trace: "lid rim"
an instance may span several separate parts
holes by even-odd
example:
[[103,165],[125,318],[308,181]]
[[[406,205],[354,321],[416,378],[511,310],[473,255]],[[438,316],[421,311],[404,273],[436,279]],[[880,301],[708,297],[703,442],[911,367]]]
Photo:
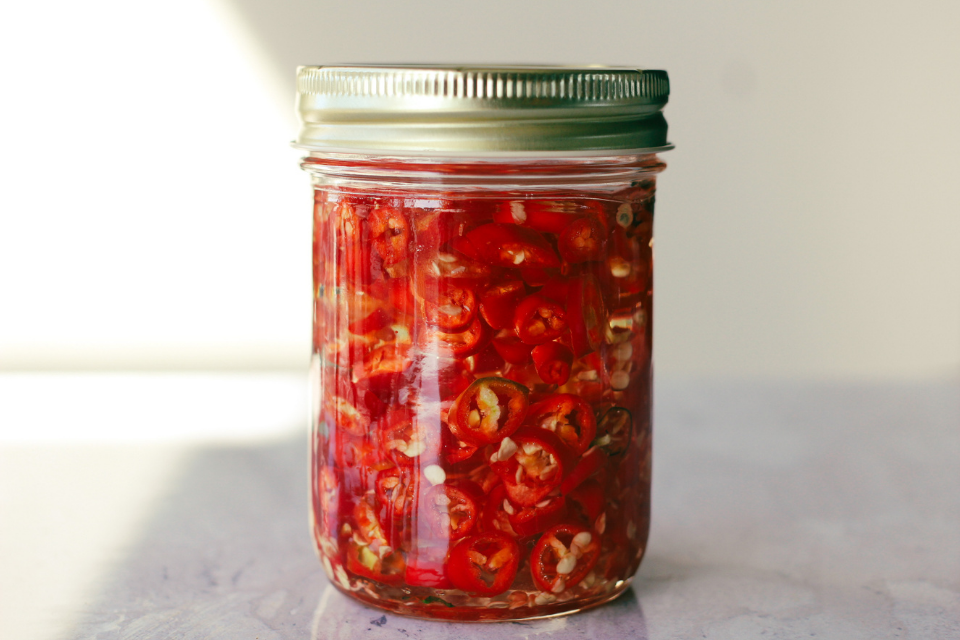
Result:
[[347,148],[362,151],[377,147],[395,152],[450,153],[494,152],[503,153],[557,151],[566,153],[658,148],[666,146],[667,124],[661,113],[669,98],[669,80],[665,71],[610,67],[503,66],[457,65],[430,66],[398,65],[299,66],[297,77],[297,108],[302,126],[296,143],[303,148]]

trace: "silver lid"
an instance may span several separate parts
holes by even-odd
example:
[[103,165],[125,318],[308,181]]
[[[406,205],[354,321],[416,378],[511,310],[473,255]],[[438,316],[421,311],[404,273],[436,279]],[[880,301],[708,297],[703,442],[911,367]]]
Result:
[[300,66],[297,76],[297,106],[301,124],[296,146],[310,150],[455,155],[510,153],[595,155],[612,152],[653,152],[673,148],[666,140],[667,124],[661,111],[669,96],[669,81],[666,71],[600,67],[512,67],[387,65],[379,66]]

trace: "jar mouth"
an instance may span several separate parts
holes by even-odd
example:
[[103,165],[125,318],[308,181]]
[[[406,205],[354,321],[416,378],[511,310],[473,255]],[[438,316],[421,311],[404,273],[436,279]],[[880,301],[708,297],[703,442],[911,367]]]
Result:
[[522,189],[530,192],[585,189],[594,191],[616,190],[643,175],[653,175],[665,170],[666,164],[653,152],[606,152],[602,155],[554,154],[496,154],[450,157],[433,154],[426,156],[391,153],[334,152],[314,150],[301,161],[301,168],[326,182],[331,181],[342,184],[385,186],[402,191],[430,190],[441,191],[496,191],[514,188]]
[[412,155],[543,155],[603,155],[612,152],[652,152],[668,150],[667,124],[661,112],[669,97],[669,81],[665,71],[606,67],[356,66],[299,67],[297,105],[301,125],[295,146],[308,150],[394,152]]

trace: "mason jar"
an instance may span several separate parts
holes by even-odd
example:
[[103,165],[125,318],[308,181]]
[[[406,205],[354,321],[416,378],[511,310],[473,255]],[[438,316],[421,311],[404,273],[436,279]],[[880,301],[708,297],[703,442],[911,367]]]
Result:
[[652,228],[657,174],[665,168],[656,153],[669,149],[662,112],[669,90],[666,72],[615,68],[515,67],[335,66],[298,69],[299,137],[314,194],[311,482],[313,535],[322,565],[334,586],[362,602],[403,615],[456,620],[521,620],[569,613],[612,600],[628,588],[646,549],[650,510],[651,410]]

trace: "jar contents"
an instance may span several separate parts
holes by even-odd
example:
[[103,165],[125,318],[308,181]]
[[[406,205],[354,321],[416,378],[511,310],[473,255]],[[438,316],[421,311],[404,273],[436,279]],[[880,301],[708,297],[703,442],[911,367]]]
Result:
[[462,620],[518,619],[549,615],[606,602],[627,588],[644,552],[649,525],[652,250],[652,226],[655,179],[652,173],[613,192],[465,192],[401,191],[380,187],[317,183],[314,212],[314,372],[318,389],[312,450],[313,530],[323,564],[333,584],[362,600],[403,614]]

